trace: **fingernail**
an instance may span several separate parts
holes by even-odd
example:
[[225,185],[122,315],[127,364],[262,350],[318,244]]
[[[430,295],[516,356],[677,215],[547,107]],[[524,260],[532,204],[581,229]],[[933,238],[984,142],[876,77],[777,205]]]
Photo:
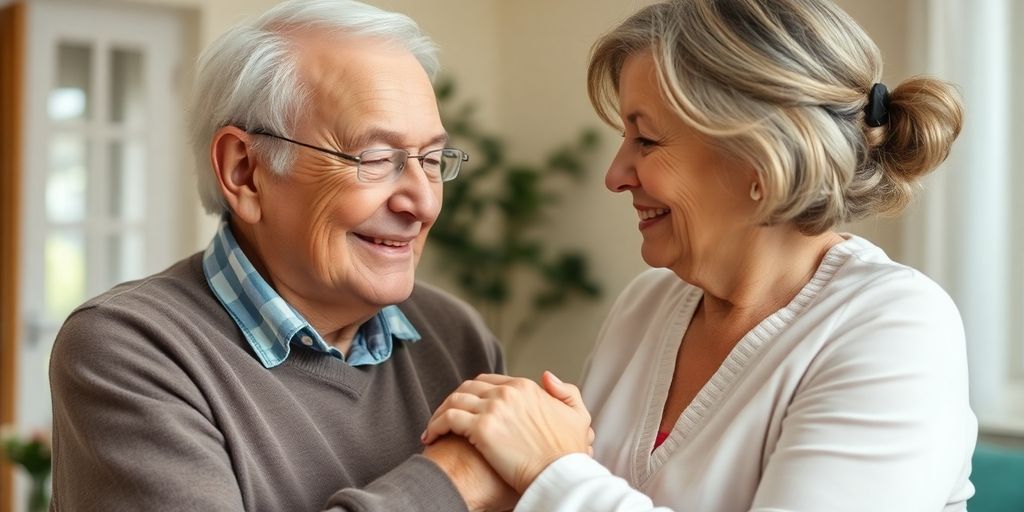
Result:
[[425,442],[427,434],[425,430],[421,435],[420,438],[421,442]]
[[556,384],[563,384],[562,380],[557,377],[553,372],[549,371],[548,372],[551,376],[553,380]]

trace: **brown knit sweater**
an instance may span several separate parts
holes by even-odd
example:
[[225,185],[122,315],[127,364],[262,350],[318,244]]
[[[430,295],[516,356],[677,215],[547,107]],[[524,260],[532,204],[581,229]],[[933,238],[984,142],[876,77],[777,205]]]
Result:
[[446,475],[420,453],[419,435],[432,412],[459,383],[480,373],[503,371],[502,355],[494,337],[469,307],[434,288],[418,284],[410,298],[399,306],[422,336],[418,343],[397,343],[390,359],[380,365],[353,367],[334,357],[293,345],[288,360],[271,370],[263,367],[226,311],[211,292],[203,276],[199,253],[152,277],[119,286],[79,307],[66,321],[53,348],[50,371],[54,419],[53,509],[66,511],[169,510],[228,511],[465,511],[465,504]]

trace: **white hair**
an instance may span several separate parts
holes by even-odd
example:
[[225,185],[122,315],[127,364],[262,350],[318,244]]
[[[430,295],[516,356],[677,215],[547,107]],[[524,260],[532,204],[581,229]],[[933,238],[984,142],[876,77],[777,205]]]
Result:
[[[263,129],[290,138],[296,120],[307,106],[309,92],[298,77],[296,56],[288,34],[313,29],[362,37],[383,39],[397,43],[409,51],[420,63],[432,80],[439,70],[436,45],[419,28],[411,18],[352,0],[290,0],[280,4],[255,19],[247,20],[233,27],[208,46],[199,57],[190,108],[190,138],[196,165],[200,199],[207,213],[220,214],[228,209],[210,160],[209,146],[214,133],[223,126],[234,125],[248,129]],[[295,155],[291,145],[273,138],[262,137],[254,142],[254,150],[275,174],[287,173]]]

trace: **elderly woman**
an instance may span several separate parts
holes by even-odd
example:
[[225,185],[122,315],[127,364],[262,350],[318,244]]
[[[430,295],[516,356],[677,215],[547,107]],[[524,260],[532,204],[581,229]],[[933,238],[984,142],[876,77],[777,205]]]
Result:
[[[516,510],[597,510],[776,511],[961,511],[974,490],[968,479],[977,423],[968,403],[965,339],[956,307],[944,291],[921,273],[893,261],[866,239],[835,231],[838,224],[872,214],[897,212],[908,203],[918,180],[944,160],[961,127],[961,107],[948,84],[924,77],[903,81],[889,93],[879,82],[883,67],[877,47],[850,17],[826,0],[674,0],[643,8],[596,44],[589,69],[589,95],[602,118],[623,129],[623,143],[605,178],[610,191],[630,193],[639,219],[643,259],[653,267],[625,288],[603,327],[583,379],[582,402],[575,388],[546,373],[542,388],[525,379],[486,375],[463,384],[434,415],[423,440],[451,431],[467,437],[511,486],[523,494]],[[591,415],[596,436],[591,449],[588,428]]]

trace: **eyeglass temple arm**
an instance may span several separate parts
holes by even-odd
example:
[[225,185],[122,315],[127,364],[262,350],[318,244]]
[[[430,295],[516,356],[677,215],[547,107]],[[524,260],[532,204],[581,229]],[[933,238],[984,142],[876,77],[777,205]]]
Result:
[[304,147],[328,154],[346,160],[356,163],[360,163],[361,159],[357,157],[343,153],[311,145],[301,142],[266,131],[257,129],[257,130],[246,131],[251,134],[267,136],[292,143]]

